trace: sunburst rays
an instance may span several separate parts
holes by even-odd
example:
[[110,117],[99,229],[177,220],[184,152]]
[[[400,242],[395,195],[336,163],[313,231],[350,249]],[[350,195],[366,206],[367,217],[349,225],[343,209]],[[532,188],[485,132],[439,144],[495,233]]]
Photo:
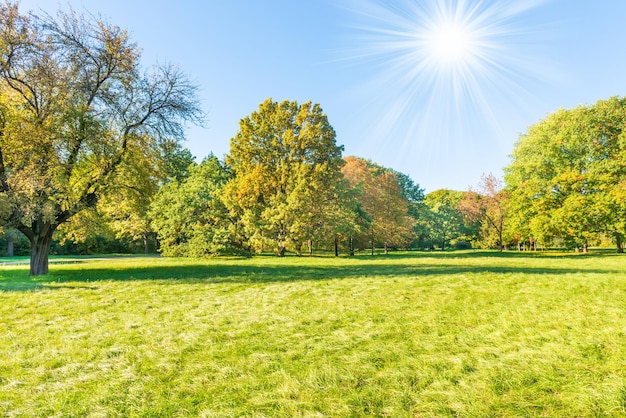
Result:
[[544,1],[482,0],[359,0],[349,9],[355,18],[352,24],[353,38],[346,54],[350,62],[366,65],[372,76],[366,90],[379,92],[362,110],[366,113],[378,108],[378,114],[366,117],[368,139],[364,144],[369,150],[388,146],[391,141],[398,153],[396,159],[406,159],[412,156],[447,153],[461,145],[489,146],[487,137],[495,138],[504,131],[501,113],[506,108],[521,111],[535,98],[528,87],[529,83],[543,82],[547,73],[544,62],[535,58],[536,47],[541,45],[546,30],[529,26],[527,16]]

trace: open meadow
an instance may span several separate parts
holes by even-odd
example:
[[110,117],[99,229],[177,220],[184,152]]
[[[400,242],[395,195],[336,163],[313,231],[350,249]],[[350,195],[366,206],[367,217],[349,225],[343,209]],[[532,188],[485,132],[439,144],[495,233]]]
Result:
[[30,279],[27,266],[5,265],[0,268],[0,415],[13,417],[48,416],[132,417],[137,416],[269,417],[318,416],[461,417],[552,416],[626,416],[626,256],[614,254],[591,255],[476,252],[398,253],[387,256],[344,258],[322,257],[273,257],[196,259],[136,258],[51,264],[49,276]]

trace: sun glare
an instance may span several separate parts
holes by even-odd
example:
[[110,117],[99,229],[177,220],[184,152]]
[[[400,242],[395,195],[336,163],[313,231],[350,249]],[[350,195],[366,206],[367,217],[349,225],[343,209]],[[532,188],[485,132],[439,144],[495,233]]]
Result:
[[533,99],[525,86],[537,80],[544,80],[549,68],[538,63],[533,52],[544,40],[540,38],[541,30],[522,26],[527,16],[542,0],[426,0],[355,0],[352,10],[356,19],[355,47],[351,48],[351,58],[372,72],[371,82],[366,86],[379,92],[372,103],[364,104],[363,114],[375,107],[381,111],[368,119],[367,140],[369,147],[379,143],[381,148],[387,146],[387,141],[398,141],[399,159],[417,154],[422,155],[429,152],[444,153],[459,147],[461,141],[476,143],[482,138],[499,136],[503,130],[501,123],[503,112],[508,111],[512,114],[523,112],[520,102],[525,99],[529,104]]
[[472,55],[472,44],[471,33],[464,27],[457,24],[444,22],[426,37],[430,48],[430,54],[437,60],[439,60],[441,65],[448,65],[452,63],[462,62]]

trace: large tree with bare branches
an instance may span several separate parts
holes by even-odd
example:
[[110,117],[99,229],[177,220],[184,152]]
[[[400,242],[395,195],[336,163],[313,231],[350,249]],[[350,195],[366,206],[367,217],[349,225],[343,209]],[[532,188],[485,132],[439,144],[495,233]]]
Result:
[[118,167],[128,158],[130,149],[162,147],[167,142],[182,140],[185,122],[201,122],[203,118],[196,95],[196,87],[175,66],[158,66],[146,72],[139,66],[140,50],[129,38],[126,31],[99,18],[79,15],[72,11],[59,13],[55,16],[43,14],[21,14],[16,3],[6,2],[0,5],[0,214],[5,225],[13,226],[27,236],[31,244],[30,275],[39,275],[48,273],[48,257],[52,236],[57,227],[85,208],[94,206],[105,189],[115,182]]

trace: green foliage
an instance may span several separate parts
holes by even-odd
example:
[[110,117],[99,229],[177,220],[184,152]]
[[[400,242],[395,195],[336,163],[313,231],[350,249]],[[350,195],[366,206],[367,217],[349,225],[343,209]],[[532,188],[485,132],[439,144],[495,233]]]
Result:
[[267,99],[255,112],[240,121],[240,127],[235,137],[231,139],[231,147],[225,162],[232,168],[234,175],[225,188],[224,201],[234,218],[238,219],[242,239],[257,245],[266,241],[274,242],[279,255],[283,255],[287,245],[298,250],[304,241],[318,239],[322,233],[327,233],[333,223],[332,208],[340,206],[339,200],[343,195],[341,188],[342,147],[336,144],[334,131],[319,105],[308,102],[301,105],[294,101],[284,101],[280,103]]
[[437,245],[443,250],[453,240],[461,238],[468,238],[471,234],[471,226],[466,224],[459,206],[460,202],[465,198],[465,192],[456,191],[445,189],[440,189],[427,194],[424,199],[420,219],[420,223],[426,235],[425,242],[429,247]]
[[31,273],[36,276],[48,272],[48,254],[53,234],[58,227],[86,208],[94,207],[107,189],[117,181],[118,170],[123,163],[133,161],[127,156],[147,156],[168,141],[181,141],[186,121],[201,122],[203,118],[197,99],[195,86],[174,66],[155,67],[151,73],[145,73],[139,64],[140,52],[124,30],[91,16],[80,16],[73,12],[59,12],[56,17],[44,14],[21,14],[16,3],[4,2],[0,8],[0,211],[5,225],[19,229],[31,241]]
[[506,182],[512,194],[515,232],[525,239],[531,238],[546,243],[558,238],[570,246],[583,247],[600,234],[613,236],[620,251],[626,228],[626,192],[626,132],[626,99],[614,97],[591,106],[582,106],[569,110],[561,109],[528,129],[515,146],[512,164],[507,168]]
[[214,156],[210,155],[201,164],[191,166],[188,176],[180,181],[174,180],[162,186],[151,204],[149,216],[152,220],[152,226],[157,231],[161,254],[169,256],[199,256],[216,255],[229,250],[232,242],[227,211],[220,198],[224,186],[231,177],[229,170]]
[[400,253],[384,257],[329,258],[323,257],[184,259],[140,258],[99,261],[78,260],[55,267],[49,277],[30,279],[24,266],[0,267],[0,406],[1,416],[260,416],[283,417],[306,416],[491,416],[618,417],[626,415],[625,329],[626,264],[622,256],[477,252]]

